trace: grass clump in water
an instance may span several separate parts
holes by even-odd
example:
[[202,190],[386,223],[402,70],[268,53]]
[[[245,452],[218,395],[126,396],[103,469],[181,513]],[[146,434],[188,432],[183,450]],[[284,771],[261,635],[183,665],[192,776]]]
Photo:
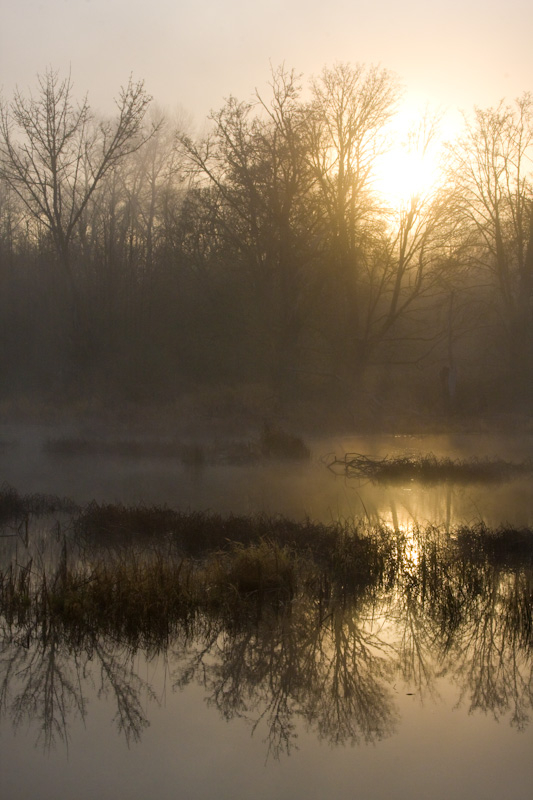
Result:
[[257,543],[246,545],[232,543],[227,550],[215,554],[208,558],[204,568],[204,578],[211,600],[222,600],[235,593],[239,597],[255,595],[262,600],[267,594],[292,598],[298,584],[298,559],[295,552],[289,548],[268,540],[261,540]]
[[425,612],[429,624],[452,635],[463,625],[472,608],[479,615],[479,602],[494,605],[494,594],[509,590],[509,614],[514,614],[523,641],[531,642],[531,570],[533,566],[533,538],[531,530],[465,528],[449,533],[431,527],[397,535],[388,528],[339,525],[319,526],[300,522],[293,530],[280,519],[271,529],[274,534],[258,536],[251,518],[248,542],[221,540],[219,546],[199,556],[186,553],[170,539],[139,541],[124,547],[121,541],[106,548],[78,547],[75,540],[65,538],[61,555],[53,567],[30,562],[24,566],[19,561],[0,571],[0,619],[10,628],[23,625],[29,629],[64,630],[73,642],[102,634],[135,647],[162,648],[177,630],[203,618],[207,626],[221,622],[231,627],[245,620],[265,619],[268,613],[289,613],[298,605],[314,609],[321,620],[327,618],[335,608],[365,608],[367,603],[395,602],[397,615]]
[[[278,567],[286,562],[289,553],[297,553],[299,559],[304,559],[320,572],[329,571],[339,585],[370,584],[381,571],[383,562],[392,546],[391,538],[378,529],[369,529],[361,523],[337,523],[327,525],[310,520],[296,521],[281,517],[224,515],[202,512],[180,512],[167,507],[126,506],[119,504],[98,504],[93,502],[84,509],[74,521],[74,531],[87,544],[103,545],[107,547],[125,543],[148,546],[157,541],[167,541],[171,547],[183,555],[199,558],[216,558],[226,565],[229,557],[242,561],[243,571],[254,572],[263,559],[261,580],[270,573],[272,560]],[[236,585],[243,586],[245,582],[238,579]]]
[[305,460],[310,458],[310,451],[301,438],[289,433],[278,427],[265,424],[261,432],[259,444],[260,450],[263,456],[269,458]]

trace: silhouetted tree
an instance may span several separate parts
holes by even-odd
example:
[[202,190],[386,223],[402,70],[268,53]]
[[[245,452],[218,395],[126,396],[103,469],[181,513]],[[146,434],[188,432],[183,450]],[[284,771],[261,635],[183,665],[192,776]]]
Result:
[[294,377],[302,334],[308,312],[306,294],[312,281],[313,239],[306,201],[312,182],[305,151],[305,110],[299,98],[300,88],[296,76],[282,68],[272,73],[271,94],[268,99],[256,94],[255,103],[243,103],[231,98],[220,111],[212,115],[214,129],[203,142],[195,143],[189,137],[182,140],[188,157],[199,175],[209,179],[218,200],[213,205],[214,195],[209,195],[219,240],[224,241],[233,270],[237,269],[246,288],[247,334],[255,345],[255,360],[259,356],[275,388],[283,391],[289,376]]
[[[315,178],[315,200],[321,216],[320,230],[323,265],[322,308],[317,317],[328,354],[329,370],[348,409],[360,406],[368,366],[376,364],[414,363],[432,348],[439,333],[434,317],[438,278],[444,263],[446,232],[449,228],[448,207],[443,195],[434,187],[410,196],[396,208],[390,208],[373,186],[376,169],[389,144],[388,124],[394,116],[401,94],[396,79],[386,71],[362,66],[338,65],[333,69],[326,69],[312,85],[313,93],[309,116],[309,154]],[[438,121],[428,115],[409,134],[409,148],[421,158],[436,136]]]
[[146,94],[142,82],[134,83],[131,79],[121,91],[116,102],[118,113],[114,121],[96,122],[86,98],[79,104],[75,103],[71,78],[60,79],[58,73],[50,69],[38,79],[38,94],[25,96],[17,89],[11,103],[3,103],[0,112],[0,174],[12,190],[18,195],[36,224],[44,226],[50,234],[58,261],[69,284],[78,325],[82,316],[83,304],[76,278],[76,267],[72,255],[72,243],[83,214],[92,196],[106,175],[124,158],[139,148],[149,135],[143,132],[142,123],[151,98]]
[[370,189],[375,158],[385,147],[384,127],[393,114],[399,95],[395,79],[386,70],[339,64],[332,69],[326,68],[312,84],[313,95],[308,118],[309,157],[315,180],[317,197],[323,221],[322,234],[326,242],[325,254],[328,283],[325,294],[331,297],[335,322],[326,333],[337,353],[342,352],[351,372],[355,362],[365,358],[358,343],[362,312],[361,285],[363,247],[373,236],[377,206],[371,197]]
[[532,390],[533,366],[532,350],[533,340],[533,201],[530,161],[533,150],[533,97],[525,93],[512,107],[502,102],[495,108],[484,109],[476,108],[472,118],[466,117],[464,133],[451,148],[453,175],[456,192],[455,212],[471,229],[470,240],[471,265],[492,287],[496,301],[494,325],[504,331],[516,386],[528,391]]

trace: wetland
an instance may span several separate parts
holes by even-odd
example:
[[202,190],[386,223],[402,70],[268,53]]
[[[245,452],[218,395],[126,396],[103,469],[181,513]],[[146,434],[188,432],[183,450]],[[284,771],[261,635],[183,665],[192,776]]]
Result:
[[[14,436],[0,454],[5,482],[0,493],[1,741],[3,754],[2,785],[7,797],[144,797],[151,791],[162,797],[358,797],[367,798],[528,797],[531,783],[532,701],[533,498],[531,491],[531,439],[526,436],[357,437],[313,440],[299,458],[282,459],[279,454],[244,459],[188,458],[166,446],[79,445],[80,439],[39,434]],[[417,474],[422,463],[441,472],[427,481]],[[188,443],[186,453],[207,452],[204,444]],[[377,466],[395,469],[394,479],[377,473]]]

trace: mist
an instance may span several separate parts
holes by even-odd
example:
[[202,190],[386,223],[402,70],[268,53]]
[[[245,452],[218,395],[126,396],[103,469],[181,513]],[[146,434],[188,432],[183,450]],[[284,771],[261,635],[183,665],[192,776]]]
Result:
[[221,102],[199,131],[159,110],[143,81],[131,79],[116,90],[114,115],[93,108],[68,75],[45,69],[30,92],[18,91],[0,103],[0,728],[6,757],[1,780],[13,799],[39,790],[44,798],[135,796],[254,797],[350,797],[357,785],[368,798],[470,796],[522,798],[531,781],[533,518],[533,199],[531,179],[533,97],[468,110],[454,135],[430,109],[406,121],[401,80],[382,66],[338,63],[309,78],[283,66],[271,68],[266,90]]
[[[201,138],[154,111],[143,83],[130,83],[117,93],[119,117],[104,119],[74,93],[71,80],[49,68],[32,94],[17,93],[3,105],[0,138],[1,399],[4,419],[98,418],[123,424],[125,419],[167,420],[173,433],[203,424],[258,431],[263,424],[283,424],[295,432],[433,430],[447,426],[480,429],[529,417],[533,392],[531,190],[528,171],[533,131],[531,96],[465,115],[463,128],[453,141],[439,142],[439,171],[431,181],[401,194],[402,176],[396,176],[396,194],[388,193],[380,158],[393,170],[394,121],[402,91],[395,76],[383,68],[336,64],[308,82],[284,68],[272,69],[269,94],[257,94],[253,103],[230,98],[210,119]],[[414,120],[406,146],[411,156],[426,152],[438,133],[438,118]]]

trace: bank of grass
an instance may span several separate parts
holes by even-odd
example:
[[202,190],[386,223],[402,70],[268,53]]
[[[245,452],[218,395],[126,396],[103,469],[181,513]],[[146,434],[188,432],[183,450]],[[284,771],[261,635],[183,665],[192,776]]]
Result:
[[529,459],[519,463],[496,459],[452,459],[448,457],[438,457],[432,454],[422,455],[405,455],[379,458],[357,453],[348,453],[342,458],[331,457],[327,463],[329,468],[350,478],[366,479],[376,483],[390,484],[414,481],[425,484],[433,485],[441,483],[494,483],[509,480],[533,473],[533,461]]
[[[283,609],[285,614],[296,601],[327,611],[347,604],[355,606],[390,593],[418,606],[433,609],[448,619],[459,619],[465,607],[475,603],[502,574],[521,575],[522,628],[531,634],[531,572],[533,568],[533,530],[504,528],[492,530],[480,526],[459,529],[451,535],[433,528],[406,535],[383,528],[373,529],[336,526],[313,530],[315,537],[309,538],[310,529],[302,525],[300,542],[263,537],[247,542],[229,541],[197,558],[165,543],[108,547],[106,551],[82,549],[83,558],[74,543],[66,541],[56,567],[48,572],[30,560],[25,565],[19,560],[0,572],[0,617],[7,626],[36,626],[49,631],[54,624],[69,630],[72,636],[101,633],[145,647],[161,646],[179,627],[204,614],[206,619],[223,618],[228,625]],[[413,540],[418,540],[418,559],[412,560]]]
[[[299,522],[280,517],[224,516],[200,512],[183,513],[169,508],[90,503],[80,510],[70,501],[39,495],[24,496],[5,486],[0,492],[0,519],[18,520],[22,516],[70,511],[71,519],[60,556],[54,568],[39,566],[29,558],[25,564],[19,553],[16,561],[0,571],[0,616],[7,625],[64,625],[74,634],[88,630],[109,633],[146,646],[155,646],[169,636],[173,628],[201,614],[221,615],[229,624],[245,616],[262,614],[266,609],[289,608],[296,598],[329,609],[333,604],[354,603],[393,591],[421,603],[440,604],[448,617],[468,593],[479,596],[487,571],[522,572],[530,578],[533,567],[533,529],[504,527],[492,530],[480,525],[459,528],[451,533],[430,526],[405,533],[357,521],[324,525],[308,520]],[[531,597],[523,606],[531,622]]]
[[[0,613],[9,625],[48,620],[105,631],[114,630],[129,637],[158,640],[174,623],[201,612],[222,614],[229,620],[270,607],[285,605],[301,594],[320,600],[360,596],[380,585],[394,543],[381,530],[370,532],[357,524],[324,525],[307,520],[299,523],[285,518],[230,516],[202,513],[182,513],[168,508],[89,503],[85,508],[73,511],[59,562],[48,572],[34,562],[20,560],[0,572]],[[43,498],[19,496],[14,490],[6,490],[3,497],[15,519],[32,508],[45,513],[50,507]]]
[[327,569],[333,568],[348,579],[348,575],[368,573],[366,580],[371,580],[382,568],[382,563],[391,544],[385,528],[369,527],[359,520],[325,524],[309,519],[298,521],[279,516],[258,515],[250,516],[191,511],[183,512],[160,506],[127,506],[120,504],[99,504],[94,502],[87,505],[74,519],[73,528],[77,536],[87,545],[106,546],[115,543],[145,546],[164,540],[171,547],[183,555],[202,559],[214,552],[219,561],[224,553],[242,554],[245,548],[253,548],[250,552],[266,554],[268,547],[288,550],[303,556]]
[[246,545],[233,542],[199,560],[165,548],[150,549],[119,548],[103,557],[93,554],[82,561],[70,555],[67,544],[56,570],[50,574],[38,570],[33,563],[12,565],[0,573],[0,616],[9,627],[39,626],[48,629],[55,625],[70,631],[70,635],[103,634],[149,648],[160,645],[179,627],[201,614],[223,618],[229,625],[269,612],[287,608],[297,598],[309,598],[313,603],[352,602],[368,593],[379,583],[383,570],[376,567],[376,559],[361,554],[355,538],[353,547],[344,543],[326,559],[316,559],[311,551],[303,551],[265,539]]

